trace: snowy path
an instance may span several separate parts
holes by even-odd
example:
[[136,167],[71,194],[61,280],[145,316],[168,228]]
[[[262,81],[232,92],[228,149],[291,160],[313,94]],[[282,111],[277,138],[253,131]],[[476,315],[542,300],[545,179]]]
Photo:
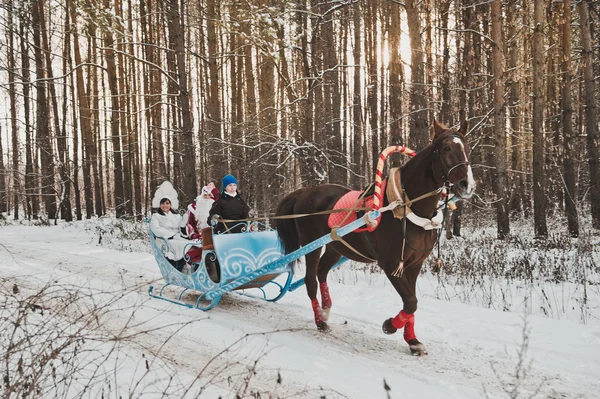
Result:
[[[232,397],[241,390],[249,367],[255,367],[246,392],[259,391],[281,396],[318,397],[385,398],[384,380],[391,389],[389,397],[450,398],[510,397],[507,393],[515,382],[519,383],[519,397],[528,397],[540,388],[539,397],[595,397],[600,390],[600,328],[533,316],[527,318],[530,341],[527,356],[527,375],[518,380],[514,377],[523,335],[523,317],[519,315],[425,298],[420,301],[416,327],[417,335],[426,345],[430,355],[421,358],[411,357],[401,335],[387,336],[381,332],[381,322],[399,311],[400,301],[394,290],[379,277],[366,276],[361,272],[354,272],[357,281],[347,282],[348,270],[335,273],[330,283],[334,304],[330,320],[332,332],[326,335],[317,332],[313,325],[309,302],[303,290],[289,294],[276,305],[232,294],[224,296],[220,304],[208,314],[148,298],[148,285],[161,279],[151,254],[120,252],[97,246],[90,236],[74,228],[9,226],[0,228],[0,276],[16,278],[20,285],[33,290],[55,280],[101,291],[123,287],[136,287],[113,306],[120,309],[102,328],[117,332],[126,323],[139,323],[136,329],[149,332],[138,336],[130,349],[133,357],[160,350],[159,357],[179,372],[182,379],[193,378],[214,357],[247,334],[252,334],[211,362],[201,379]],[[155,329],[155,327],[173,323],[173,327]],[[278,372],[282,381],[277,383]]]

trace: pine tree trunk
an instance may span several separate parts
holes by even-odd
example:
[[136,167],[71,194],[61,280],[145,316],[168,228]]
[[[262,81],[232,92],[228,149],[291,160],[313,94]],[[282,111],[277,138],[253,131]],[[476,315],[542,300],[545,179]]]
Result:
[[493,118],[494,122],[493,133],[493,138],[494,152],[490,154],[491,165],[496,168],[493,174],[493,186],[496,199],[497,229],[499,239],[507,238],[510,233],[510,228],[508,206],[507,174],[506,165],[506,141],[505,122],[504,81],[504,58],[502,34],[502,4],[501,0],[494,0],[491,4],[491,37],[494,43],[492,45],[492,64],[494,80],[494,107]]
[[37,220],[39,209],[39,200],[35,174],[34,173],[34,147],[31,128],[30,91],[31,84],[30,73],[30,61],[28,43],[28,26],[25,25],[25,21],[21,20],[20,27],[20,35],[23,39],[21,42],[21,58],[23,82],[23,97],[25,100],[23,103],[23,110],[25,126],[25,149],[26,153],[25,158],[26,165],[25,168],[25,203],[27,218]]
[[[72,73],[67,78],[67,71],[70,70],[70,43],[69,20],[70,18],[68,8],[65,13],[65,25],[63,41],[64,44],[63,49],[62,70],[65,77],[63,78],[62,107],[62,122],[61,137],[57,139],[59,150],[59,155],[61,163],[61,176],[63,188],[61,207],[61,218],[68,222],[72,222],[73,218],[71,199],[71,186],[72,182],[70,161],[68,148],[70,148],[67,138],[67,133],[66,124],[68,117],[68,102],[69,96],[68,89],[72,82]],[[73,124],[73,128],[76,133],[76,124]],[[73,148],[73,153],[77,150]]]
[[[139,90],[141,86],[139,79],[139,70],[136,66],[136,62],[134,58],[136,54],[133,42],[129,43],[129,53],[131,56],[129,60],[130,73],[129,76],[131,81],[133,97],[131,101],[133,125],[130,130],[130,145],[129,152],[132,160],[133,182],[133,193],[134,213],[136,220],[141,221],[143,216],[142,209],[142,176],[140,168],[140,131],[141,123],[139,123],[141,119],[138,113],[138,100],[141,96]],[[130,37],[134,37],[133,21],[134,17],[132,7],[132,2],[128,1],[128,32]]]
[[[457,50],[457,54],[461,55],[460,59],[461,65],[460,69],[462,72],[460,78],[459,106],[460,118],[461,123],[469,118],[473,117],[472,96],[469,91],[470,85],[473,84],[473,68],[474,64],[473,55],[473,50],[472,36],[469,32],[464,35],[464,43],[462,47],[462,51]],[[473,22],[473,11],[471,7],[468,7],[469,3],[469,0],[463,0],[461,17],[464,29],[471,29]],[[475,160],[471,159],[472,163]]]
[[[277,119],[275,85],[275,62],[271,54],[275,53],[276,49],[273,47],[267,47],[260,50],[258,55],[259,69],[259,84],[258,88],[259,94],[260,112],[258,121],[259,123],[259,141],[262,147],[264,143],[273,143],[277,141]],[[269,189],[272,187],[279,187],[281,183],[277,174],[273,168],[277,161],[276,152],[270,151],[271,155],[266,158],[264,164],[259,166],[262,172],[257,180],[259,184],[255,187],[254,196],[257,203],[257,209],[262,210],[268,210],[275,207],[278,199],[276,194],[280,191]],[[259,25],[259,31],[267,34],[274,29],[270,21],[262,21]],[[276,6],[272,0],[263,0],[261,6],[265,8],[265,12],[269,12],[270,8]],[[271,149],[267,148],[263,152],[264,154]],[[277,42],[273,42],[274,47]]]
[[[79,126],[83,126],[82,118],[78,118],[77,109],[81,111],[82,103],[77,101],[75,93],[75,87],[73,74],[69,74],[69,82],[71,102],[73,105],[71,108],[73,121],[79,120],[80,124],[74,122],[72,127],[73,159],[73,189],[75,198],[76,220],[82,220],[81,194],[79,186]],[[72,14],[70,0],[65,0],[65,47],[64,54],[69,70],[74,70],[71,55],[70,37],[71,33],[71,24],[70,19]],[[75,46],[78,46],[76,33],[74,33],[74,40]],[[66,105],[63,109],[66,119]],[[80,107],[75,107],[76,103]],[[79,82],[78,77],[76,82]],[[80,68],[75,72],[77,73]]]
[[178,102],[181,108],[181,116],[182,122],[180,136],[180,146],[183,156],[183,186],[184,200],[191,201],[198,195],[198,188],[195,174],[196,164],[196,157],[194,149],[193,136],[193,130],[190,101],[190,94],[188,90],[188,81],[185,48],[185,40],[183,19],[184,11],[179,9],[179,4],[178,0],[170,0],[169,5],[169,30],[173,33],[172,38],[172,47],[175,51],[176,57],[178,89]]
[[[251,41],[247,39],[252,36],[252,20],[245,20],[240,24],[244,39],[240,45],[243,46],[243,69],[246,110],[244,117],[244,121],[245,133],[246,139],[255,144],[258,142],[258,122],[257,118],[258,112],[258,100],[256,94],[256,80],[254,72],[254,62]],[[251,177],[255,169],[241,172],[241,176],[245,182],[247,192],[258,193],[258,188],[259,182],[255,182]],[[256,160],[260,155],[260,147],[250,148],[244,151],[244,157],[248,160]],[[220,167],[220,171],[217,176],[222,177],[228,169],[227,159],[223,159]],[[252,13],[251,8],[247,3],[242,10],[247,13]]]
[[[441,120],[451,126],[454,125],[455,120],[451,111],[452,107],[450,95],[450,91],[451,87],[449,62],[450,58],[450,49],[448,41],[448,24],[449,16],[450,0],[442,0],[440,4],[441,23],[442,31],[442,50],[443,54],[441,70],[442,90]],[[463,68],[459,68],[460,71]],[[462,123],[463,120],[459,121]]]
[[[227,150],[226,146],[220,142],[223,138],[221,132],[221,101],[219,93],[219,77],[217,61],[219,56],[218,49],[217,24],[219,7],[217,0],[207,0],[206,4],[207,22],[208,73],[209,79],[209,84],[207,108],[208,119],[207,124],[207,135],[212,144],[210,147],[210,155],[213,165],[213,176],[219,180],[226,174],[229,173]],[[249,107],[248,113],[251,118],[256,118],[256,97],[254,89],[254,77],[246,83],[250,86],[246,94]],[[245,46],[246,58],[245,57],[246,76],[252,73],[252,58],[250,46]]]
[[564,0],[559,5],[562,9],[562,19],[560,23],[561,33],[561,40],[562,60],[561,64],[562,82],[561,92],[562,96],[562,123],[564,142],[564,178],[565,200],[565,209],[567,214],[568,228],[569,234],[573,237],[578,237],[579,233],[579,225],[577,207],[577,181],[575,167],[575,133],[573,132],[572,119],[573,110],[571,89],[572,83],[571,56],[571,0]]
[[[160,103],[162,102],[161,94],[161,73],[155,68],[149,67],[145,76],[145,80],[147,83],[147,89],[145,98],[147,123],[149,132],[148,137],[148,162],[149,188],[152,192],[165,180],[167,176],[163,141],[161,136],[162,116]],[[153,64],[160,64],[156,55],[155,45],[159,45],[159,40],[155,31],[157,24],[154,23],[156,16],[152,14],[156,11],[152,7],[152,1],[147,1],[141,0],[140,6],[142,37],[146,60]]]
[[[156,176],[154,164],[154,143],[152,139],[153,135],[151,105],[152,101],[152,91],[150,75],[150,67],[145,63],[140,70],[143,76],[142,95],[143,101],[141,105],[144,107],[144,117],[146,122],[147,142],[145,172],[145,190],[144,194],[146,199],[145,204],[145,213],[148,213],[148,207],[152,205],[150,203],[152,196],[150,190],[157,186],[156,181]],[[140,26],[141,36],[141,42],[145,44],[150,44],[148,25],[150,21],[145,0],[140,0],[139,5],[139,13],[141,22]],[[153,46],[145,45],[143,47],[145,60],[152,63],[152,58]]]
[[[103,156],[103,162],[98,162],[99,165],[104,164],[103,176],[105,176],[106,193],[113,193],[114,181],[111,182],[111,174],[114,180],[114,163],[112,159],[112,155],[111,130],[111,125],[107,117],[105,121],[96,131],[95,137],[102,138],[102,142],[98,147],[98,157]],[[94,117],[99,117],[99,109],[107,110],[110,109],[109,100],[111,100],[108,94],[107,82],[108,78],[106,73],[101,73],[98,87],[94,87],[94,89],[106,94],[102,96],[101,101],[92,100],[93,106],[98,103],[98,113],[93,112]],[[103,200],[103,214],[108,209],[115,209],[114,199],[114,195],[107,195]],[[97,38],[92,38],[94,43]]]
[[[363,125],[362,110],[362,93],[360,68],[356,68],[354,72],[353,93],[353,152],[352,160],[353,162],[352,169],[355,170],[361,166],[361,145]],[[356,3],[353,8],[354,39],[353,52],[354,64],[360,64],[362,49],[362,37],[360,5]],[[360,176],[356,173],[352,173],[352,186],[356,189],[361,186]]]
[[583,71],[583,76],[585,91],[585,125],[587,144],[588,163],[590,179],[590,193],[592,225],[595,229],[600,229],[600,166],[598,146],[598,141],[596,104],[594,96],[594,75],[592,63],[592,40],[590,28],[589,7],[589,0],[582,0],[577,4],[581,29],[581,42],[583,49],[582,55]]
[[[109,91],[111,100],[110,132],[111,140],[113,146],[114,178],[114,205],[117,218],[123,218],[126,214],[124,199],[123,162],[122,152],[120,124],[121,111],[119,98],[120,94],[118,88],[117,73],[114,48],[114,40],[112,34],[112,30],[109,26],[103,28],[103,38],[105,50],[105,57],[107,70]],[[110,4],[108,0],[103,0],[103,4],[106,11],[110,10]],[[95,146],[90,146],[90,148],[95,148]]]
[[[546,19],[548,23],[544,34],[548,41],[546,76],[555,78],[550,78],[546,79],[546,95],[545,106],[548,117],[545,120],[545,126],[546,134],[551,140],[547,140],[548,149],[546,152],[546,162],[547,180],[550,186],[558,188],[547,192],[548,198],[547,204],[554,204],[554,207],[549,206],[547,210],[550,212],[556,211],[561,212],[564,210],[564,190],[560,188],[564,187],[564,181],[562,173],[563,157],[563,150],[560,123],[560,81],[558,72],[560,61],[560,50],[558,42],[559,31],[558,26],[558,8],[555,2],[546,6]],[[523,57],[529,57],[527,54]]]
[[[80,126],[84,145],[84,151],[82,152],[83,162],[83,177],[86,214],[87,219],[91,218],[94,212],[93,201],[93,194],[91,178],[92,166],[95,162],[96,152],[96,148],[93,142],[93,133],[91,124],[92,116],[89,97],[85,90],[84,77],[82,68],[78,67],[75,72],[76,76]],[[76,28],[77,24],[75,7],[71,7],[69,11],[73,28],[71,32],[73,36],[73,51],[76,67],[82,64],[79,42],[79,38]]]
[[[285,30],[284,26],[280,26],[278,30],[279,52],[280,66],[281,70],[280,75],[280,86],[284,94],[282,102],[287,105],[289,117],[285,115],[284,119],[286,128],[282,126],[282,135],[286,140],[294,139],[291,135],[298,125],[298,117],[292,117],[294,110],[298,108],[297,97],[290,79],[290,69],[285,52],[286,45],[285,40]],[[298,184],[296,180],[298,177],[295,172],[296,159],[292,157],[288,158],[287,152],[281,152],[279,165],[283,159],[288,159],[283,168],[284,180],[282,189],[284,194],[290,193],[296,189]],[[285,4],[282,2],[280,6],[282,14],[285,10]]]
[[0,214],[8,212],[8,200],[6,180],[7,173],[5,168],[4,161],[4,151],[2,143],[2,130],[0,125]]
[[[96,216],[100,217],[106,213],[106,199],[103,193],[104,174],[102,168],[102,145],[105,140],[102,140],[101,134],[100,113],[100,98],[105,96],[99,94],[98,75],[99,68],[93,66],[88,69],[89,80],[87,89],[92,107],[91,112],[92,117],[91,124],[95,153],[94,160],[92,167],[92,174],[94,190],[94,204]],[[91,42],[88,48],[88,59],[90,63],[101,62],[98,58],[98,48],[96,34],[95,24],[89,22],[87,27],[91,37]],[[100,74],[104,80],[104,71],[100,70]],[[108,185],[108,175],[110,174],[106,173],[107,187]]]
[[[367,106],[369,110],[369,132],[365,132],[365,143],[369,143],[371,147],[371,161],[365,168],[363,173],[367,175],[367,183],[373,180],[379,153],[382,149],[379,144],[379,119],[378,100],[379,78],[378,74],[379,56],[380,50],[377,43],[378,31],[378,10],[381,2],[373,0],[365,7],[369,10],[368,15],[368,21],[365,21],[365,25],[369,27],[367,32],[370,45],[367,46],[367,60],[366,58],[368,76],[367,95]],[[365,151],[364,157],[368,159],[368,151]],[[370,144],[367,140],[370,135]]]
[[[349,57],[348,50],[350,47],[350,32],[351,24],[349,23],[352,11],[351,7],[344,7],[342,10],[342,19],[349,22],[342,24],[342,28],[340,33],[341,39],[341,49],[344,49],[341,53],[341,61],[344,66],[349,64]],[[352,133],[348,126],[349,122],[345,122],[343,127],[342,140],[342,151],[345,155],[344,164],[345,168],[344,181],[344,185],[349,185],[351,170],[351,146],[349,141],[351,138]],[[350,121],[351,115],[351,107],[347,106],[350,95],[350,77],[347,68],[341,75],[341,88],[342,98],[344,102],[342,119],[345,121]]]
[[[130,150],[130,136],[131,132],[130,127],[130,119],[132,115],[130,107],[130,98],[133,93],[128,86],[128,80],[126,79],[129,75],[124,57],[125,48],[120,37],[124,37],[121,31],[122,25],[114,23],[111,18],[109,28],[117,33],[115,61],[116,61],[117,84],[119,96],[111,100],[118,103],[119,115],[119,129],[121,140],[121,153],[123,184],[123,200],[124,212],[123,216],[128,217],[133,216],[133,211],[132,166],[132,154]],[[118,20],[123,20],[122,1],[118,0],[113,1],[114,12]]]
[[402,137],[402,95],[403,89],[402,84],[404,72],[400,55],[400,6],[392,1],[387,3],[390,25],[389,38],[391,51],[390,58],[390,72],[389,94],[388,101],[390,109],[390,141],[389,145],[400,145],[404,144]]
[[[60,127],[60,121],[59,110],[56,91],[54,81],[54,76],[50,54],[50,50],[43,7],[43,2],[39,1],[40,11],[39,16],[43,50],[48,78],[48,87],[53,113],[52,118],[54,129],[54,135],[56,138],[58,154],[58,158],[60,162],[59,172],[60,176],[60,183],[61,189],[59,193],[60,215],[61,219],[72,219],[72,215],[70,215],[70,205],[69,198],[65,196],[64,186],[68,179],[68,166],[65,160],[67,151],[66,144],[66,136]],[[58,212],[55,216],[58,217]]]
[[8,66],[8,75],[9,81],[8,86],[9,90],[10,108],[11,133],[12,151],[13,185],[13,216],[15,220],[19,220],[19,199],[20,187],[19,164],[20,160],[19,143],[19,134],[17,116],[17,110],[16,87],[15,82],[17,78],[15,60],[15,55],[14,34],[15,26],[13,18],[14,12],[13,0],[9,0],[8,5],[9,9],[7,15],[8,20],[7,24],[8,40]]
[[[317,79],[316,76],[321,76],[323,72],[322,52],[322,46],[319,39],[322,34],[321,29],[322,22],[319,16],[319,6],[322,2],[318,0],[311,0],[310,3],[310,21],[312,30],[310,38],[310,46],[309,50],[310,60],[310,64],[311,88],[310,92],[312,107],[312,121],[314,131],[312,139],[314,145],[318,148],[326,150],[324,137],[327,133],[326,128],[325,114],[326,110],[323,101],[323,86],[322,79]],[[319,160],[313,164],[313,168],[317,170],[318,181],[312,184],[319,184],[326,183],[328,164]]]
[[168,154],[167,165],[167,170],[171,172],[171,182],[176,190],[181,193],[183,182],[183,160],[181,148],[181,128],[182,124],[180,111],[181,107],[179,100],[179,87],[177,77],[177,63],[175,51],[173,52],[175,31],[171,26],[170,7],[170,3],[164,3],[167,8],[165,34],[168,37],[167,44],[171,51],[166,51],[166,63],[168,72],[167,89],[167,116],[166,125]]
[[[431,0],[423,0],[422,5],[424,13],[425,25],[424,29],[425,37],[425,55],[426,61],[424,66],[425,78],[425,86],[422,91],[425,102],[428,97],[435,104],[439,99],[434,97],[433,85],[434,75],[433,51],[432,32],[431,5]],[[434,111],[433,107],[428,107],[428,111],[426,112],[425,119],[426,123],[430,123],[434,117]],[[429,133],[427,130],[428,137],[427,144],[429,143]],[[444,123],[448,123],[448,121],[444,121]]]
[[[232,86],[231,109],[231,129],[230,133],[231,141],[239,143],[243,142],[245,129],[244,126],[245,119],[244,114],[245,99],[244,92],[244,57],[241,53],[241,47],[245,44],[244,40],[240,38],[239,32],[234,31],[230,35],[230,54],[235,55],[231,61],[231,65],[230,78]],[[232,20],[239,24],[244,12],[240,0],[235,0],[230,11]],[[232,159],[240,160],[240,164],[246,164],[246,151],[241,147],[235,146],[231,148],[231,155]],[[249,171],[241,170],[238,177],[248,184]],[[211,171],[211,178],[217,177]],[[212,159],[210,158],[207,153],[207,158]]]
[[426,87],[425,84],[425,70],[421,32],[422,28],[421,23],[419,6],[420,2],[416,0],[406,0],[405,4],[407,15],[407,19],[411,51],[411,81],[410,128],[409,135],[411,148],[417,151],[424,149],[429,144],[429,136],[427,114],[427,102],[425,96]]
[[521,189],[525,184],[524,174],[519,172],[523,171],[522,152],[522,138],[520,121],[521,117],[520,102],[520,78],[521,74],[519,66],[519,39],[517,29],[516,12],[518,9],[517,0],[511,0],[507,5],[506,11],[507,41],[505,48],[508,56],[508,71],[510,71],[507,77],[508,95],[508,107],[510,130],[509,138],[510,142],[511,169],[516,172],[512,174],[511,185],[510,210],[518,214],[522,214],[523,208],[523,190]]
[[299,180],[308,186],[318,184],[315,168],[316,161],[314,146],[314,134],[313,113],[314,97],[312,89],[314,81],[311,75],[311,70],[307,30],[308,32],[308,23],[307,10],[305,4],[299,4],[298,11],[296,12],[297,24],[296,36],[300,38],[299,58],[296,63],[297,66],[295,76],[296,79],[301,79],[298,90],[299,96],[301,99],[298,103],[298,124],[296,128],[296,142],[306,147],[298,152],[298,168],[300,172]]
[[548,234],[546,222],[546,198],[545,191],[546,183],[544,167],[544,159],[545,145],[543,125],[544,115],[543,78],[544,52],[544,0],[535,0],[534,7],[534,21],[532,69],[533,73],[533,118],[532,122],[533,134],[533,188],[534,210],[534,225],[536,237],[547,237]]
[[[324,63],[324,68],[327,72],[324,75],[324,95],[326,126],[328,125],[326,146],[328,150],[328,154],[333,162],[329,164],[329,168],[330,172],[329,181],[335,184],[341,184],[345,183],[344,171],[341,166],[344,162],[343,156],[338,155],[342,145],[340,117],[341,107],[337,51],[339,44],[339,35],[334,34],[334,30],[335,18],[328,18],[321,23],[322,33],[321,37]],[[325,7],[321,6],[323,11],[327,11],[329,4],[325,2]]]

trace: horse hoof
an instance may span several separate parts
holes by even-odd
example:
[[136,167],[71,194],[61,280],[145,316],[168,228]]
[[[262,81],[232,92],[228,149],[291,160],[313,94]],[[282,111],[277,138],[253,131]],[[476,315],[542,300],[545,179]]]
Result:
[[317,323],[318,332],[319,331],[325,333],[329,333],[331,330],[327,323],[325,321],[321,321]]
[[390,319],[385,320],[382,326],[382,329],[384,333],[389,335],[393,334],[397,332],[397,328],[394,327],[392,323],[392,318],[388,318]]
[[329,318],[331,308],[322,308],[321,311],[322,317],[324,322],[327,322]]
[[410,351],[413,356],[423,356],[428,354],[423,344],[419,343],[418,344],[410,345],[409,346]]

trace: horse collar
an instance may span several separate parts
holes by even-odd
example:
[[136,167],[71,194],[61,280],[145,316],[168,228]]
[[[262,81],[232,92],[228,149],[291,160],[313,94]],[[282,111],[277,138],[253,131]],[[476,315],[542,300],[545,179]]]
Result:
[[[443,216],[441,212],[437,212],[432,219],[421,217],[415,214],[410,207],[411,201],[406,194],[401,179],[400,168],[391,168],[386,189],[386,195],[390,203],[400,200],[404,205],[397,206],[392,210],[394,217],[401,220],[405,218],[409,220],[412,223],[426,230],[440,229],[442,226]],[[420,197],[415,200],[421,199]]]

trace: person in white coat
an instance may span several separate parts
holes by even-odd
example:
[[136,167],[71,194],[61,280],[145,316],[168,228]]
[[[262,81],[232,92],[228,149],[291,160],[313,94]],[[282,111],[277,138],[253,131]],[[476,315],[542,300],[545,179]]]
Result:
[[185,263],[183,260],[185,254],[184,250],[188,251],[192,246],[185,247],[191,242],[181,236],[181,228],[185,229],[185,223],[182,217],[175,211],[178,207],[177,194],[170,182],[164,182],[157,190],[153,199],[153,207],[158,208],[157,212],[153,214],[150,224],[152,233],[157,237],[166,240],[168,247],[165,256],[180,272]]

